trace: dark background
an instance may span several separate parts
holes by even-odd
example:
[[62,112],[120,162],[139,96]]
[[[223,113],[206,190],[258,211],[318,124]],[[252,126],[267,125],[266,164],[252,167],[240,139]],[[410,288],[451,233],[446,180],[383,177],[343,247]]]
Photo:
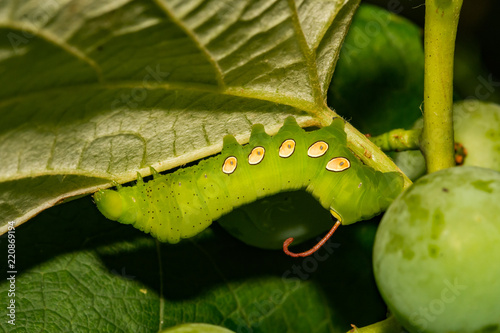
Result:
[[[463,97],[474,95],[474,90],[478,84],[477,77],[481,75],[486,78],[492,73],[494,82],[500,82],[500,36],[500,0],[464,0],[457,33],[455,68],[455,91]],[[423,28],[424,24],[425,10],[424,0],[370,0],[363,2],[374,4],[387,9],[396,8],[403,8],[399,14],[409,19]],[[500,103],[500,94],[496,88],[495,92],[488,100]]]

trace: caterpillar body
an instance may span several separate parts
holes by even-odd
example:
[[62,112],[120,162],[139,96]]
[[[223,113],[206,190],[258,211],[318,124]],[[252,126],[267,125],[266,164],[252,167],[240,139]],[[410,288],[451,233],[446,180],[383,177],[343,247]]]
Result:
[[171,174],[161,175],[155,172],[153,180],[145,183],[139,175],[136,186],[120,187],[116,190],[101,190],[93,195],[98,208],[107,218],[126,224],[130,224],[164,242],[177,243],[180,239],[192,237],[207,228],[212,222],[237,207],[280,192],[304,189],[311,194],[341,223],[345,225],[374,216],[384,210],[402,190],[403,182],[401,175],[396,172],[383,173],[365,165],[348,149],[342,118],[334,118],[331,124],[317,131],[307,132],[300,128],[293,117],[288,117],[275,136],[269,136],[261,124],[253,125],[249,145],[241,146],[231,135],[225,136],[222,152],[217,156],[201,161],[198,165],[181,169]]

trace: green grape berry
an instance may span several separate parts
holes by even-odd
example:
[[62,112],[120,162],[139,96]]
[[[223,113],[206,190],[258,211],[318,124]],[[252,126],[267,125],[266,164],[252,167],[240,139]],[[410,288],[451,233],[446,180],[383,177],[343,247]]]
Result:
[[235,332],[220,326],[202,323],[188,323],[186,324],[182,324],[162,331],[159,333],[233,333]]
[[486,168],[464,166],[444,170],[427,175],[420,179],[392,203],[384,216],[377,232],[374,248],[374,271],[378,287],[390,310],[405,328],[411,332],[500,332],[500,173]]
[[318,235],[332,227],[333,222],[330,213],[322,208],[320,204],[309,194],[304,191],[297,191],[293,192],[283,192],[270,197],[258,200],[250,204],[236,209],[229,214],[221,217],[218,221],[220,225],[235,237],[250,245],[267,249],[282,249],[284,240],[291,236],[295,238],[295,244],[299,244]]
[[[465,149],[465,158],[456,157],[457,163],[466,166],[477,166],[500,171],[500,105],[493,103],[485,102],[477,100],[464,100],[454,104],[454,136],[455,142]],[[394,161],[409,178],[414,181],[426,173],[425,159],[420,151],[404,151],[391,154]],[[424,119],[420,118],[413,126],[414,129],[422,128]]]
[[500,171],[500,105],[491,103],[474,100],[467,100],[454,104],[454,125],[455,141],[459,143],[467,149],[467,156],[465,157],[463,165],[468,165],[485,167]]

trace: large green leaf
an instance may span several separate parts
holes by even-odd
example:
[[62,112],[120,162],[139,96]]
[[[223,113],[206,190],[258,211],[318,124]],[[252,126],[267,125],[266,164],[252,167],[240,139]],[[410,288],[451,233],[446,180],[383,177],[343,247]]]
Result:
[[[183,323],[193,322],[220,325],[236,332],[272,333],[289,332],[346,332],[352,323],[360,327],[385,318],[385,307],[376,289],[371,266],[372,246],[376,229],[376,223],[366,222],[343,228],[313,256],[299,259],[288,257],[281,251],[263,250],[244,245],[215,225],[198,236],[175,245],[159,244],[154,239],[131,227],[107,220],[97,211],[89,198],[82,198],[44,211],[28,223],[16,229],[16,264],[15,296],[9,296],[10,283],[5,279],[0,285],[0,304],[4,305],[4,317],[0,324],[0,332],[154,332]],[[5,306],[11,299],[15,300],[16,326],[8,325]],[[0,239],[1,253],[7,253],[7,238],[4,234]]]
[[122,1],[78,0],[55,1],[27,0],[21,1],[7,0],[0,3],[0,52],[0,113],[2,121],[0,125],[0,233],[6,231],[7,222],[12,220],[18,225],[45,209],[67,198],[92,192],[115,181],[122,183],[135,179],[137,170],[147,176],[150,166],[162,171],[220,151],[223,134],[232,133],[242,142],[248,139],[251,124],[263,123],[271,134],[276,132],[285,117],[294,114],[302,126],[324,124],[334,113],[325,105],[326,93],[343,38],[359,0],[152,0]]

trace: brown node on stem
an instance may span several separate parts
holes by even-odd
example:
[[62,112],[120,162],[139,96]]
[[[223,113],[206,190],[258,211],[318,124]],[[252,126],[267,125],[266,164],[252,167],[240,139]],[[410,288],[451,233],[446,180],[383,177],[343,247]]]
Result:
[[467,150],[461,143],[456,142],[454,143],[455,157],[455,161],[457,166],[463,165],[465,159],[468,153]]

